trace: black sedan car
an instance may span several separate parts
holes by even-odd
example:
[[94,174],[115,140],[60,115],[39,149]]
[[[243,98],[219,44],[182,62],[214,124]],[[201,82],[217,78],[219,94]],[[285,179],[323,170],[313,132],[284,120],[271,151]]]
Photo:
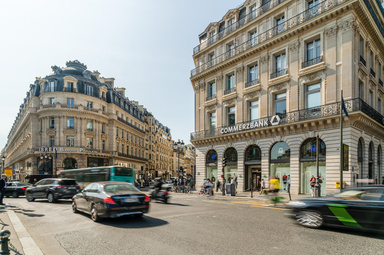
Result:
[[327,196],[323,198],[313,198],[303,199],[296,201],[289,202],[287,206],[292,209],[292,213],[287,215],[291,216],[301,225],[312,228],[319,228],[325,225],[329,225],[347,227],[367,230],[384,231],[384,186],[370,186],[366,187],[358,187],[347,189],[342,192]]
[[149,206],[150,198],[136,188],[131,184],[123,182],[99,182],[97,183],[92,183],[85,187],[82,192],[75,195],[72,199],[72,208],[74,213],[81,211],[90,214],[93,221],[99,221],[103,218],[114,218],[128,215],[132,215],[140,217],[149,210]]
[[47,199],[49,203],[55,202],[59,199],[69,199],[82,190],[78,184],[75,179],[61,178],[47,178],[41,180],[34,184],[30,187],[26,189],[25,193],[27,201],[30,202],[34,201],[36,199]]
[[26,189],[31,186],[31,184],[23,182],[6,182],[7,186],[4,189],[4,196],[8,197],[13,196],[11,197],[16,198],[20,196],[24,196],[25,194]]

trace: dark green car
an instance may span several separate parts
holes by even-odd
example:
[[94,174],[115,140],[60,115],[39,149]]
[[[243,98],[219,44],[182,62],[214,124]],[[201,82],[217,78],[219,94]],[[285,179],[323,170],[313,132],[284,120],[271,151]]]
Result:
[[357,187],[343,190],[343,192],[337,193],[321,198],[313,198],[303,199],[296,201],[292,201],[287,204],[288,208],[292,208],[292,213],[286,214],[292,217],[301,225],[312,228],[319,228],[325,225],[329,225],[347,227],[368,230],[384,231],[384,186],[367,186],[365,187]]

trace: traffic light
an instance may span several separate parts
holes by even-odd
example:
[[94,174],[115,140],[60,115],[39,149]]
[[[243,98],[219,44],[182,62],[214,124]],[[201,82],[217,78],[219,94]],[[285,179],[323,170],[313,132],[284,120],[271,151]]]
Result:
[[180,167],[180,170],[179,170],[181,174],[183,171],[183,167]]
[[223,158],[222,164],[223,162],[223,167],[227,166],[226,165],[226,158]]

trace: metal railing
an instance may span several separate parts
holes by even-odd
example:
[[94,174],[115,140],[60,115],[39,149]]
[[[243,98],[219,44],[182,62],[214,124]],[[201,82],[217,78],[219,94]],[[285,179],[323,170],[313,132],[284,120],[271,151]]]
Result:
[[206,101],[210,101],[211,100],[216,99],[216,94],[209,96],[206,97]]
[[136,156],[130,155],[131,154],[126,154],[118,152],[118,156],[129,158],[141,160],[146,161],[148,161],[148,159]]
[[84,107],[84,110],[95,112],[98,112],[98,110],[90,107]]
[[207,39],[201,42],[198,46],[194,47],[193,51],[193,55],[197,53],[201,50],[205,48],[219,40],[225,36],[233,32],[244,25],[250,22],[261,15],[285,1],[286,0],[271,0],[266,3],[252,12],[251,12],[244,17],[238,20],[238,21],[227,27],[214,36],[210,37]]
[[69,108],[78,109],[78,106],[76,105],[62,104],[61,107],[64,108]]
[[77,92],[76,88],[72,88],[64,87],[63,91],[65,92],[69,92],[76,93]]
[[126,121],[120,117],[117,117],[118,120],[123,123],[139,131],[143,133],[144,133],[146,132],[137,127]]
[[273,38],[284,31],[289,30],[329,10],[348,0],[325,0],[317,5],[312,7],[297,15],[289,19],[283,23],[268,30],[260,34],[255,38],[253,38],[239,45],[235,46],[234,53],[233,57],[228,57],[227,52],[218,56],[213,60],[211,60],[212,63],[208,66],[207,62],[204,63],[191,70],[191,77],[192,77],[208,69],[225,61],[230,58],[234,57],[251,48],[261,43]]
[[319,56],[319,57],[314,58],[304,62],[302,62],[302,68],[305,68],[319,63],[323,62],[323,56]]
[[370,73],[374,78],[376,75],[373,69],[371,67],[370,69]]
[[232,93],[236,91],[236,88],[234,87],[232,88],[227,89],[224,91],[224,95],[226,95]]
[[[280,119],[279,125],[287,124],[291,124],[296,122],[334,116],[340,116],[340,102],[337,102],[317,107],[300,110],[286,113],[285,115],[279,115]],[[360,111],[378,123],[384,126],[383,119],[383,115],[382,115],[368,104],[359,98],[354,98],[356,99],[345,100],[345,105],[346,109],[349,114]],[[205,139],[205,138],[221,136],[223,135],[222,130],[241,125],[246,126],[252,126],[251,123],[265,123],[271,120],[271,116],[254,121],[250,121],[238,123],[234,126],[225,126],[219,127],[215,129],[205,130],[191,133],[191,140]]]
[[283,69],[276,72],[272,73],[271,72],[270,79],[273,79],[281,76],[287,74],[287,69]]
[[255,79],[246,83],[245,84],[245,88],[247,88],[255,85],[259,83],[259,80],[257,79]]
[[380,78],[379,80],[379,84],[382,88],[383,86],[383,82]]

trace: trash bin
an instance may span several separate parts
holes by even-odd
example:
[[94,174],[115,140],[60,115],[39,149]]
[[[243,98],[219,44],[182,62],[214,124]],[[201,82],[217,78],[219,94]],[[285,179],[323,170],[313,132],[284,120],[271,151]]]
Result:
[[[336,182],[336,188],[339,189],[340,189],[340,182],[338,182],[340,181]],[[343,190],[345,187],[345,182],[343,182]]]
[[232,185],[228,183],[226,185],[226,192],[227,196],[230,196],[232,193]]
[[231,188],[231,194],[230,192],[231,196],[235,196],[236,195],[235,184],[231,183],[233,184],[230,184]]

